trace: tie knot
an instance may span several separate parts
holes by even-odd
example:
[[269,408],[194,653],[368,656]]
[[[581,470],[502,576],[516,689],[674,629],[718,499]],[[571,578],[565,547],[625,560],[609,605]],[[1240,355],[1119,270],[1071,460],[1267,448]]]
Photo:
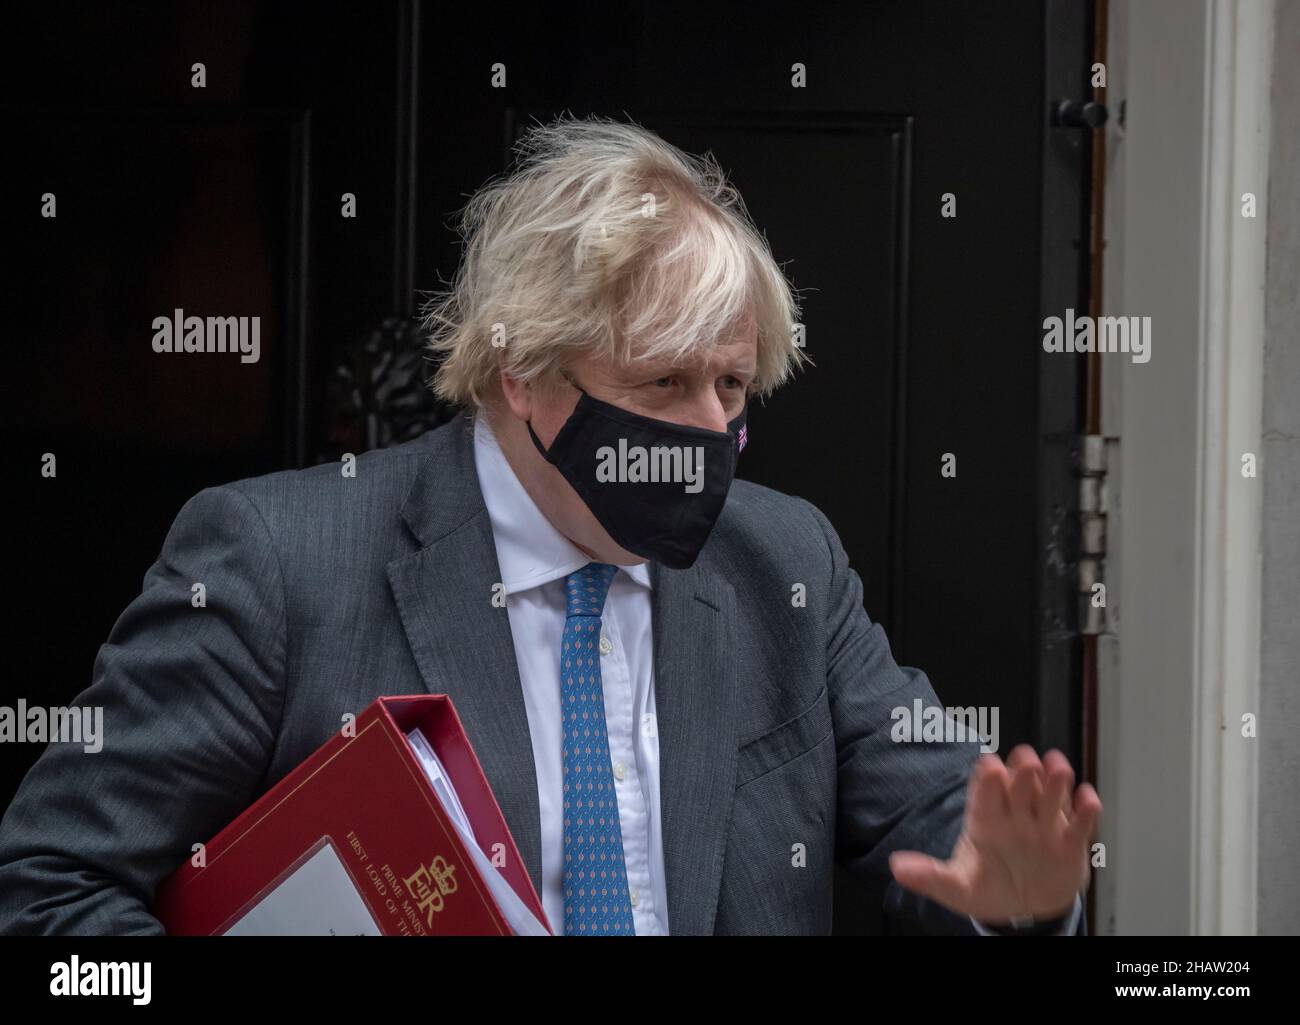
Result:
[[602,613],[610,585],[618,569],[614,565],[592,562],[568,575],[565,581],[567,601],[567,617],[581,616],[600,617]]

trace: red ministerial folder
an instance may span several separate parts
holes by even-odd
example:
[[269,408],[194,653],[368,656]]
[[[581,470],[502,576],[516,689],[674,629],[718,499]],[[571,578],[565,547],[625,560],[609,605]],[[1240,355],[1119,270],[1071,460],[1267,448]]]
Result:
[[[522,906],[549,933],[542,905],[449,697],[441,694],[378,698],[357,717],[354,736],[335,735],[206,844],[202,868],[191,858],[160,885],[153,910],[170,935],[246,934],[511,935],[510,915]],[[480,852],[474,856],[426,771],[427,757],[406,735],[418,727],[451,783]],[[507,885],[487,878],[496,871]]]

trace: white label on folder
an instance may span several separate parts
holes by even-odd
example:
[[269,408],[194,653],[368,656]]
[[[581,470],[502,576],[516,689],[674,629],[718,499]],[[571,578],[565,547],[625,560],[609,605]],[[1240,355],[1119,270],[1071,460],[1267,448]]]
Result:
[[327,842],[231,926],[222,935],[383,935],[331,843]]

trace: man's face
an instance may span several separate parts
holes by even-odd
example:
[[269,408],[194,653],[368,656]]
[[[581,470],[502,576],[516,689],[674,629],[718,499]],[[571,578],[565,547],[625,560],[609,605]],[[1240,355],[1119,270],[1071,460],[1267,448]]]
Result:
[[[616,366],[587,357],[570,364],[566,370],[572,379],[594,398],[650,418],[722,433],[745,407],[747,389],[755,376],[757,352],[756,328],[752,319],[691,366],[641,360]],[[622,548],[611,539],[560,472],[543,458],[529,439],[525,423],[528,419],[542,444],[548,448],[582,397],[578,389],[567,383],[554,387],[528,387],[502,374],[502,390],[509,415],[498,418],[502,425],[496,429],[507,458],[535,502],[556,528],[594,559],[619,565],[637,564],[646,560]]]

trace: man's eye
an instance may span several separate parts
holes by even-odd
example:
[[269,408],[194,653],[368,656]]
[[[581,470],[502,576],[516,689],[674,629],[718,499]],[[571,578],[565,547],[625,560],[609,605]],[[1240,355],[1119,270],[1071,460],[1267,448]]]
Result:
[[673,379],[670,375],[669,377],[662,377],[654,380],[652,383],[660,387],[665,387],[669,385]]

